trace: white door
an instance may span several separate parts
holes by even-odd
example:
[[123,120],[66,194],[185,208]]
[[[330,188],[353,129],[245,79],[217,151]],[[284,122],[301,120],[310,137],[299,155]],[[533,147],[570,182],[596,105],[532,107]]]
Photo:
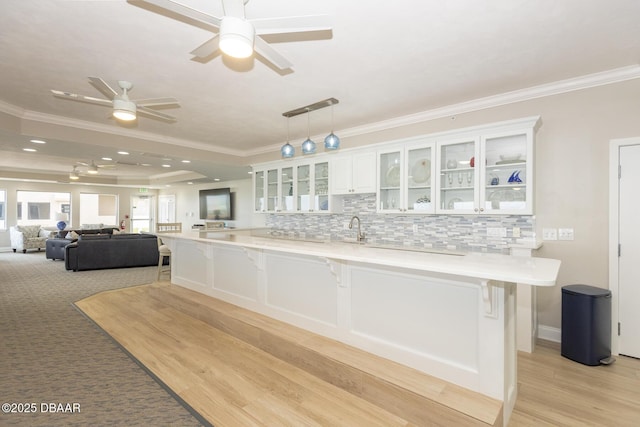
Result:
[[618,259],[619,267],[619,279],[618,290],[620,334],[619,339],[619,353],[635,357],[640,357],[640,328],[636,327],[640,324],[640,269],[637,265],[640,261],[640,178],[640,145],[620,146],[619,158],[621,174],[619,184],[619,233],[620,255]]
[[130,231],[134,233],[147,232],[152,232],[155,228],[153,225],[154,199],[152,196],[146,195],[140,195],[138,196],[132,196],[131,201],[131,206],[132,210],[131,217]]

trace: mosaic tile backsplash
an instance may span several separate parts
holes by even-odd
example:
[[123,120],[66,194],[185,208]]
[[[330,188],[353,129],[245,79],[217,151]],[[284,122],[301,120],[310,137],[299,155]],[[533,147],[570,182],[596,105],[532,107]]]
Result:
[[[266,220],[266,226],[285,235],[294,235],[307,238],[341,240],[355,238],[356,230],[344,229],[354,214],[360,218],[362,231],[366,234],[367,243],[383,244],[421,248],[454,250],[468,252],[472,251],[509,254],[509,245],[518,241],[535,239],[535,216],[486,216],[464,215],[406,215],[380,214],[376,213],[376,194],[357,194],[335,199],[343,204],[341,213],[325,214],[268,214]],[[507,232],[505,237],[488,235],[487,230],[492,228],[506,228]],[[520,227],[520,237],[513,237],[512,232],[513,227]]]

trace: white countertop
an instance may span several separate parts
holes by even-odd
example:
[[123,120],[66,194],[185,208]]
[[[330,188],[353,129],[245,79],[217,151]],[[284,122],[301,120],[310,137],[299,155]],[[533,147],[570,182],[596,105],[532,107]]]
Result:
[[331,259],[382,265],[487,280],[501,281],[539,286],[555,286],[560,264],[559,260],[543,258],[511,256],[497,254],[469,253],[462,256],[457,255],[375,247],[354,243],[286,239],[265,237],[252,235],[251,230],[223,230],[212,232],[159,233],[166,239],[184,239],[288,253],[322,257]]

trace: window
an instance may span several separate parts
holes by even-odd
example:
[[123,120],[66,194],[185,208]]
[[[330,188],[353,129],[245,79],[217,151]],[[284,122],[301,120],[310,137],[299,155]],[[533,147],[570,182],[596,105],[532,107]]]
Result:
[[6,190],[0,190],[0,230],[2,230],[6,229]]
[[46,227],[55,227],[60,217],[64,217],[66,221],[69,221],[70,215],[70,193],[45,192],[31,191],[17,191],[17,225],[40,225]]
[[106,226],[117,226],[118,196],[113,194],[104,194],[80,193],[80,225],[85,224],[103,224]]

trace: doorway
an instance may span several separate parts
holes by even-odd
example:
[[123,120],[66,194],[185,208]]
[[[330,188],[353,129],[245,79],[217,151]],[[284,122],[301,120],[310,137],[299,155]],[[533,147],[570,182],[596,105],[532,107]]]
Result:
[[612,292],[612,327],[612,349],[614,353],[640,358],[640,329],[636,327],[640,322],[640,271],[637,267],[637,263],[640,258],[640,223],[637,219],[640,208],[640,199],[637,195],[640,182],[640,138],[630,138],[611,141],[610,154],[610,239],[609,252],[610,288]]
[[154,206],[154,197],[150,195],[137,195],[131,197],[131,233],[149,232],[153,231],[154,217],[153,218]]

